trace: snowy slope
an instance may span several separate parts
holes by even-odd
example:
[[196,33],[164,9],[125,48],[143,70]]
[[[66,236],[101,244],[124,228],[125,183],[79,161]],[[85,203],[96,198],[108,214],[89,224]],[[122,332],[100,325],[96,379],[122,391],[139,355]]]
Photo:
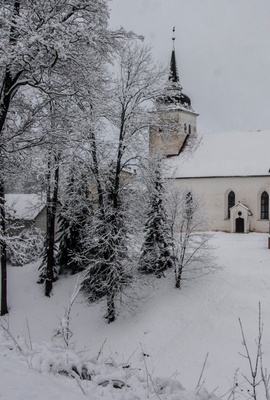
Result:
[[22,365],[4,357],[0,357],[0,374],[1,378],[0,397],[1,400],[47,400],[85,400],[85,396],[74,391],[71,392],[70,389],[59,383],[60,382],[53,381],[51,376],[47,374],[41,374],[26,366]]
[[[112,360],[120,367],[128,363],[136,373],[144,375],[146,366],[153,379],[160,376],[165,379],[176,378],[190,391],[197,385],[205,357],[209,353],[204,373],[205,387],[219,395],[224,394],[232,385],[234,372],[239,367],[241,371],[246,373],[248,366],[245,359],[238,354],[243,351],[238,320],[241,317],[251,351],[255,350],[255,339],[257,335],[258,305],[261,301],[264,326],[263,346],[265,367],[270,367],[270,252],[267,248],[267,235],[252,233],[244,235],[216,233],[211,241],[219,263],[224,267],[213,274],[191,281],[185,281],[181,291],[173,289],[173,279],[169,276],[164,280],[158,280],[150,287],[151,293],[148,301],[138,303],[137,308],[129,307],[123,311],[115,323],[108,325],[103,318],[104,310],[102,303],[91,306],[85,303],[83,296],[79,296],[72,310],[71,329],[74,335],[72,339],[77,351],[82,350],[85,355],[96,358],[100,351],[100,361]],[[31,265],[21,268],[11,267],[8,272],[10,314],[7,321],[10,329],[14,334],[29,338],[27,323],[30,328],[31,341],[40,343],[51,340],[55,328],[57,328],[75,284],[76,277],[62,278],[55,284],[54,293],[50,299],[44,297],[40,286],[35,284],[37,277],[37,265]],[[142,351],[148,356],[142,358]],[[55,338],[52,343],[58,343]]]

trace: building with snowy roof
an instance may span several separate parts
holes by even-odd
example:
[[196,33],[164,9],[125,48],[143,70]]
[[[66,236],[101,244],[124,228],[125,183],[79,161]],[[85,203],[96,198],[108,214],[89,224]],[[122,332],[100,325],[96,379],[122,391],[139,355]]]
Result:
[[46,231],[46,202],[44,196],[36,194],[6,194],[5,198],[9,225],[12,224],[16,226],[16,229],[12,231],[14,235],[17,234],[26,228],[34,227],[40,229],[44,234]]
[[192,108],[190,99],[182,93],[182,87],[180,83],[176,64],[175,49],[172,52],[169,78],[162,97],[157,101],[156,114],[156,124],[150,127],[149,134],[149,149],[151,154],[155,153],[163,157],[165,178],[167,177],[169,190],[175,188],[183,189],[203,199],[204,211],[209,218],[212,230],[245,233],[250,231],[263,232],[269,232],[269,203],[270,181],[270,131],[238,132],[209,134],[199,135],[196,131],[196,119],[198,115]]

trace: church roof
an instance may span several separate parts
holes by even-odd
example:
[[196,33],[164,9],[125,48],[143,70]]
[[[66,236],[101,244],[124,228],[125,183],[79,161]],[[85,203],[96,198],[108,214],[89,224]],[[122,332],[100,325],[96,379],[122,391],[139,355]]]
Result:
[[190,143],[179,156],[170,157],[165,160],[165,173],[167,178],[190,178],[213,177],[252,176],[270,176],[270,157],[269,153],[270,145],[270,130],[266,131],[256,131],[240,132],[222,133],[198,135],[196,139],[190,140]]

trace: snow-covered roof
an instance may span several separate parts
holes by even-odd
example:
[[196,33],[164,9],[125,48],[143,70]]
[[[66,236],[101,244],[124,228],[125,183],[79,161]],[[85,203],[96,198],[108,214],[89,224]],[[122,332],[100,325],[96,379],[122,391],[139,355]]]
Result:
[[254,131],[240,132],[222,133],[198,135],[193,150],[188,146],[180,155],[166,159],[165,164],[165,173],[167,177],[180,178],[211,177],[246,176],[270,176],[270,130],[266,131]]
[[6,202],[6,206],[7,206],[10,213],[14,218],[18,219],[31,220],[35,219],[35,218],[44,207],[45,203],[44,199],[41,195],[33,194],[6,194],[5,198]]

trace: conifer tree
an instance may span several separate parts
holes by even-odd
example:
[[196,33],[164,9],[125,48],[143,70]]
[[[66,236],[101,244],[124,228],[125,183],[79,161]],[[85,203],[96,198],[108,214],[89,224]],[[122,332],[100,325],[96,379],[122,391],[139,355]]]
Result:
[[159,277],[162,277],[164,271],[173,266],[173,259],[171,249],[171,240],[167,216],[164,204],[165,200],[164,195],[164,191],[159,162],[154,171],[154,181],[152,184],[152,190],[150,190],[149,207],[144,230],[145,232],[145,236],[141,251],[141,255],[138,268],[140,272],[148,274],[154,274]]
[[116,294],[122,291],[124,287],[130,282],[131,278],[124,265],[127,264],[128,257],[127,240],[127,213],[124,209],[120,193],[117,193],[118,199],[118,206],[116,209],[113,205],[115,194],[114,182],[115,176],[115,167],[113,163],[108,167],[108,171],[104,178],[103,209],[97,209],[89,225],[88,230],[92,232],[90,236],[88,233],[85,243],[88,253],[88,257],[89,265],[82,284],[89,300],[94,302],[106,295],[107,301],[107,312],[106,317],[109,322],[113,322],[115,318],[115,298]]
[[74,274],[84,269],[85,265],[80,256],[82,252],[82,241],[91,211],[91,203],[89,198],[89,194],[87,177],[85,174],[75,177],[73,172],[68,181],[65,196],[65,200],[59,216],[59,247],[56,258],[56,262],[59,268],[60,273],[64,271],[69,271]]

